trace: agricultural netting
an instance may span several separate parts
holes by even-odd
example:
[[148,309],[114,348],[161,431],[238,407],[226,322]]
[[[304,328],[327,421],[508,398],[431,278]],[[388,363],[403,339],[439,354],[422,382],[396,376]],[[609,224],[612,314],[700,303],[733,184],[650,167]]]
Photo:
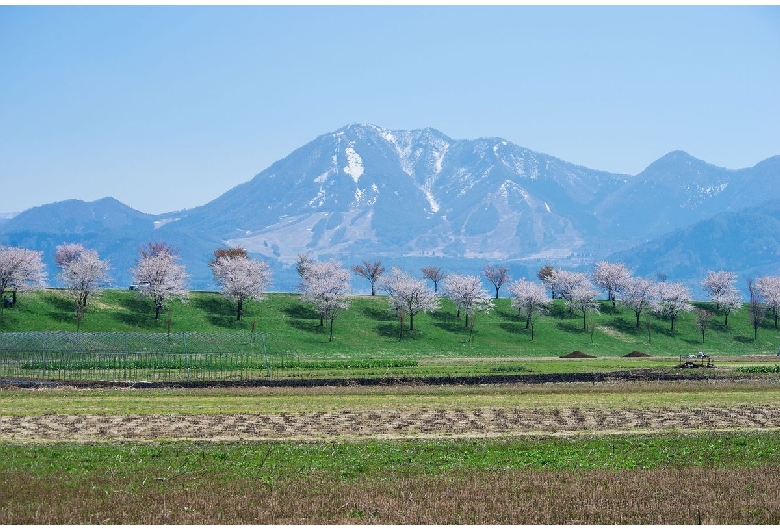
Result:
[[199,380],[238,380],[268,376],[270,365],[264,347],[264,335],[253,333],[151,333],[9,332],[0,334],[0,379],[13,380],[28,379],[80,381],[130,381],[175,382]]
[[124,332],[102,333],[72,332],[0,332],[0,381],[89,381],[174,383],[179,382],[244,381],[278,379],[301,379],[343,377],[378,377],[416,367],[417,361],[398,359],[349,359],[329,358],[300,352],[275,335],[263,333],[197,333],[142,333]]

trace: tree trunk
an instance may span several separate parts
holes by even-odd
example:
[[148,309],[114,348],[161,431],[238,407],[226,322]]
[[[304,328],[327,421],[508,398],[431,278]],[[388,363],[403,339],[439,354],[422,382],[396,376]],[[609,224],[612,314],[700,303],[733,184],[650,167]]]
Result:
[[330,331],[329,342],[332,342],[333,338],[333,327],[334,319],[332,316],[330,319]]
[[636,327],[639,328],[640,328],[640,313],[642,312],[636,312],[635,310],[636,320]]
[[526,325],[525,329],[529,329],[531,321],[531,312],[529,312],[526,319]]
[[500,289],[497,285],[496,287],[496,292],[495,299],[498,299],[499,297],[499,289]]
[[243,298],[238,298],[237,305],[237,321],[240,321],[243,310]]
[[583,311],[583,330],[587,330],[586,315],[587,312],[584,309]]
[[158,301],[155,302],[155,320],[159,320],[160,312],[162,308],[162,302],[158,300]]
[[409,315],[410,327],[410,331],[414,331],[413,322],[414,313],[410,312]]

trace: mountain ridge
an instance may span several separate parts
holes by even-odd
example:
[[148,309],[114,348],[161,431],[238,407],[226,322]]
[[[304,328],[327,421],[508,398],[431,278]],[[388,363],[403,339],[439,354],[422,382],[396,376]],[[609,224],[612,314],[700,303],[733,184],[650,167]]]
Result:
[[0,243],[25,242],[32,248],[51,250],[65,238],[80,238],[122,265],[133,261],[127,256],[147,240],[164,240],[180,248],[186,262],[190,260],[195,285],[212,286],[206,264],[213,250],[222,245],[242,246],[253,254],[273,262],[277,270],[288,268],[301,252],[318,259],[338,258],[348,262],[369,258],[445,258],[455,260],[509,261],[530,266],[548,260],[573,269],[626,251],[724,212],[740,212],[768,199],[780,199],[780,156],[772,157],[749,168],[734,170],[720,168],[680,151],[671,151],[634,176],[592,169],[525,148],[496,137],[457,141],[431,127],[409,131],[385,129],[374,125],[351,124],[313,139],[244,182],[199,207],[158,215],[144,214],[108,198],[90,203],[63,201],[30,209],[0,224]]

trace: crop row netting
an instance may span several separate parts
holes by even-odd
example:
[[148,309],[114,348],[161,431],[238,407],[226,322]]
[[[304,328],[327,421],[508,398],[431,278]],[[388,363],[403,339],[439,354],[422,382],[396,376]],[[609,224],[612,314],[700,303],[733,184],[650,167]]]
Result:
[[262,333],[143,333],[123,332],[101,333],[69,332],[0,332],[0,380],[125,381],[174,382],[192,381],[245,380],[271,377],[271,363],[265,346],[267,337]]

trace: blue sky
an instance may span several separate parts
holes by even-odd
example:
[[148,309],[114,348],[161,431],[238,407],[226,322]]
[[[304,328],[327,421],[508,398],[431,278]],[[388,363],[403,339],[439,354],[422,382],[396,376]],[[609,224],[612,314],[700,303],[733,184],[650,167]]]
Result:
[[410,6],[75,7],[71,6],[0,7],[0,213],[67,199],[94,200],[108,195],[149,214],[203,205],[320,135],[352,123],[368,123],[391,129],[435,128],[455,139],[496,137],[594,169],[635,174],[671,150],[681,149],[709,163],[736,170],[780,153],[780,6],[607,7],[573,6],[416,7]]

